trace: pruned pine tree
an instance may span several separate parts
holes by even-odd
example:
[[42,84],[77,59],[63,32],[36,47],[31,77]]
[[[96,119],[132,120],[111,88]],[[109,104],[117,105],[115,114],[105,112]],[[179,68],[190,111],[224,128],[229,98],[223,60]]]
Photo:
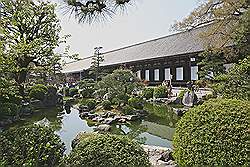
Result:
[[101,75],[100,67],[101,63],[105,60],[104,59],[103,55],[99,52],[100,48],[97,48],[95,51],[94,56],[92,58],[90,70],[90,74],[95,76],[95,80],[98,81]]
[[113,17],[116,14],[122,11],[126,10],[127,6],[130,5],[134,4],[133,0],[64,0],[65,3],[64,8],[66,13],[74,14],[75,18],[77,19],[79,23],[87,23],[92,24],[90,23],[106,20]]

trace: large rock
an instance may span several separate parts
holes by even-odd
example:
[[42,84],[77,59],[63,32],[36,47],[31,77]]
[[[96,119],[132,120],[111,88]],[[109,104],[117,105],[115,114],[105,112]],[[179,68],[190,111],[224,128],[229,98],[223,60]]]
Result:
[[43,108],[44,106],[42,101],[41,100],[31,99],[30,104],[32,107],[39,108]]
[[89,110],[88,106],[80,105],[79,107],[79,111],[80,113],[83,112],[89,112]]
[[148,154],[150,163],[152,164],[152,167],[177,167],[177,165],[174,161],[173,157],[172,156],[172,150],[169,148],[162,147],[156,146],[142,145],[142,148],[143,146],[145,152]]
[[183,105],[188,106],[186,107],[191,107],[196,104],[197,104],[198,100],[197,96],[193,91],[191,92],[186,92],[183,97],[182,101]]
[[91,120],[97,116],[98,115],[94,114],[88,113],[88,117],[87,115],[88,119],[92,119]]
[[140,116],[144,116],[148,115],[148,112],[145,110],[136,110],[133,112]]
[[63,105],[63,95],[59,93],[57,95],[57,104],[59,105]]
[[137,115],[127,115],[127,119],[130,121],[134,121],[139,119],[139,116]]
[[50,122],[46,117],[42,119],[43,120],[38,121],[35,123],[34,124],[43,126],[47,126],[47,128],[50,124]]
[[95,131],[106,132],[110,131],[111,130],[111,126],[110,125],[102,124],[103,125],[98,125],[95,129]]
[[104,119],[103,123],[106,124],[110,125],[116,122],[117,120],[114,118],[108,118]]
[[81,119],[88,117],[89,112],[82,112],[79,114],[80,118],[83,118]]

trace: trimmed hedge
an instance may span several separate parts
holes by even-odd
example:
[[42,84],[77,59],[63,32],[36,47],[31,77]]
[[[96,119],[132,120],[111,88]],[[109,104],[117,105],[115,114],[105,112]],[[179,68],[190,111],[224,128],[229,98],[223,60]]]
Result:
[[146,154],[141,146],[137,143],[131,140],[126,137],[111,135],[103,135],[99,134],[82,139],[72,151],[69,156],[65,158],[65,165],[68,167],[148,167],[150,166],[147,154]]
[[10,129],[1,133],[0,136],[0,166],[33,166],[37,166],[50,167],[58,165],[60,160],[62,159],[65,148],[64,144],[61,141],[59,136],[55,134],[53,130],[49,128],[36,125],[30,126]]
[[222,99],[215,99],[205,102],[204,104],[191,109],[184,115],[178,123],[177,126],[173,141],[175,149],[174,150],[174,157],[179,166],[250,166],[249,152],[250,148],[249,143],[249,133],[250,105],[249,101],[232,100]]

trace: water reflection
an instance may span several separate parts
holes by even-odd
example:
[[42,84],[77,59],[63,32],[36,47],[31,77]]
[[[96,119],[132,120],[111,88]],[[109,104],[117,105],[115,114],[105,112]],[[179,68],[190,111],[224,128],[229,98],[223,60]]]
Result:
[[62,124],[60,129],[55,132],[60,136],[62,140],[65,144],[67,149],[66,152],[67,154],[71,149],[71,142],[79,132],[83,131],[87,132],[91,132],[93,131],[93,127],[89,127],[86,120],[81,120],[79,117],[79,113],[77,109],[71,108],[71,111],[68,115],[65,110],[65,113],[61,119]]
[[[176,124],[178,120],[177,115],[173,112],[171,107],[167,106],[159,105],[146,104],[144,109],[148,111],[149,115],[142,120],[124,124],[113,125],[112,128],[111,133],[115,134],[124,135],[137,140],[142,143],[150,145],[156,145],[166,147],[172,147],[172,140]],[[67,149],[66,152],[68,154],[71,149],[71,142],[79,132],[83,131],[88,132],[92,132],[94,129],[94,124],[89,123],[85,120],[83,120],[79,117],[79,113],[77,109],[73,108],[66,110],[59,108],[60,109],[42,110],[37,112],[31,117],[17,123],[7,128],[18,127],[25,125],[34,123],[39,121],[45,118],[50,122],[50,126],[55,130],[55,133],[59,135],[65,144]]]

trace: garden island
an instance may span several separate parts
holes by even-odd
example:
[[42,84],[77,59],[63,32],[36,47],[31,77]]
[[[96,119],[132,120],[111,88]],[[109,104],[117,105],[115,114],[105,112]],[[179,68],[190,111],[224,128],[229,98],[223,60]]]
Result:
[[[71,35],[63,35],[61,23],[58,17],[58,11],[74,16],[78,24],[85,24],[92,26],[101,22],[108,24],[115,24],[109,20],[133,6],[138,1],[132,0],[12,0],[0,0],[0,167],[158,167],[221,166],[229,167],[240,166],[245,167],[250,165],[249,141],[250,133],[250,98],[249,7],[249,2],[245,0],[205,0],[199,3],[188,16],[172,24],[173,34],[103,52],[104,47],[96,46],[92,55],[87,56],[71,53],[71,48],[67,43]],[[152,12],[159,9],[153,9],[155,3],[166,4],[163,0],[159,2],[151,2]],[[141,1],[138,8],[146,2]],[[171,14],[166,11],[166,15]]]

